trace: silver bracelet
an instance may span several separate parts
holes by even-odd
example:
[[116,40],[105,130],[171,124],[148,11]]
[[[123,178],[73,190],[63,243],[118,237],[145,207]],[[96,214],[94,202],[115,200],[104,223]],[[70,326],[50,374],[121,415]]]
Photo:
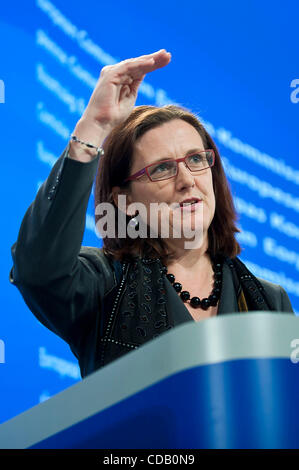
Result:
[[76,136],[72,134],[71,136],[71,140],[77,142],[86,146],[90,148],[93,148],[97,150],[98,155],[102,156],[103,154],[104,156],[104,151],[102,147],[98,147],[90,143],[79,140]]

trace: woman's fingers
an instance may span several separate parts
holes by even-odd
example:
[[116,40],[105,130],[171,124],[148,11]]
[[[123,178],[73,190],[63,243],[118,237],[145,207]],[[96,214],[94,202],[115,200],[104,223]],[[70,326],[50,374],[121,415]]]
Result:
[[[150,54],[131,59],[127,59],[117,64],[117,73],[124,73],[136,75],[137,72],[146,73],[155,70],[162,67],[166,65],[170,62],[171,58],[171,53],[162,50],[155,53]],[[110,66],[111,70],[116,66]]]
[[114,65],[106,66],[102,69],[101,75],[113,81],[114,84],[130,84],[130,80],[139,80],[141,76],[143,76],[150,72],[165,66],[170,62],[171,58],[171,54],[167,52],[163,48],[163,50],[150,54],[131,59],[127,59],[119,63]]
[[170,55],[166,55],[162,54],[164,55],[160,55],[139,61],[133,62],[128,62],[126,65],[126,72],[134,78],[141,74],[146,74],[155,70],[161,68],[165,66],[169,63],[171,58]]
[[131,85],[131,90],[133,94],[133,95],[137,96],[138,89],[145,76],[146,75],[141,75],[139,78],[134,80]]
[[91,97],[85,112],[85,116],[90,120],[99,123],[104,123],[107,128],[107,122],[111,128],[128,117],[135,104],[139,87],[146,74],[167,65],[171,59],[171,54],[164,49],[162,50],[135,58],[128,59],[113,65],[108,65],[102,68],[99,79]]
[[112,73],[116,75],[113,78],[113,82],[116,84],[122,84],[124,83],[129,84],[130,80],[139,80],[143,76],[149,73],[165,66],[171,61],[171,57],[168,53],[167,55],[160,55],[153,57],[142,59],[134,59],[125,61],[119,65],[118,69],[110,69]]
[[163,50],[147,55],[141,56],[137,58],[125,61],[130,70],[139,65],[142,67],[150,66],[151,63],[154,70],[161,67],[162,67],[166,65],[170,62],[171,58],[171,54],[164,49]]
[[140,56],[132,60],[137,60],[150,59],[152,58],[156,59],[158,57],[162,56],[166,54],[171,54],[164,49],[162,49],[153,53]]

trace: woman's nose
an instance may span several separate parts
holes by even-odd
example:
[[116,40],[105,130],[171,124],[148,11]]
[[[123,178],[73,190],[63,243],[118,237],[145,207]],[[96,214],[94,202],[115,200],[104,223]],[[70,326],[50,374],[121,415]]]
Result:
[[194,180],[194,178],[184,161],[178,163],[178,166],[176,178],[176,182],[180,187],[181,185],[188,186],[193,186]]

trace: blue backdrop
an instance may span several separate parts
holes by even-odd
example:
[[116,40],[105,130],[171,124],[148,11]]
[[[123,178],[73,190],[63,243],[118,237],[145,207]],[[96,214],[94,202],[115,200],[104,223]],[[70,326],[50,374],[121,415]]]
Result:
[[[80,380],[79,368],[66,343],[40,324],[25,305],[17,289],[9,284],[8,275],[12,264],[10,248],[16,239],[23,215],[34,198],[39,185],[46,179],[55,160],[62,152],[75,125],[86,105],[103,66],[163,48],[172,52],[172,61],[167,67],[147,76],[140,90],[137,104],[155,104],[178,103],[198,113],[218,145],[234,197],[242,232],[238,237],[243,249],[241,258],[256,275],[282,285],[288,293],[295,311],[299,312],[299,173],[298,150],[299,94],[299,57],[297,32],[299,8],[298,2],[262,1],[156,1],[147,2],[114,0],[113,4],[94,0],[77,1],[22,0],[2,3],[0,11],[0,94],[2,183],[0,187],[2,204],[0,362],[1,392],[0,423],[44,400]],[[95,233],[92,196],[91,195],[83,244],[101,246],[101,241]]]

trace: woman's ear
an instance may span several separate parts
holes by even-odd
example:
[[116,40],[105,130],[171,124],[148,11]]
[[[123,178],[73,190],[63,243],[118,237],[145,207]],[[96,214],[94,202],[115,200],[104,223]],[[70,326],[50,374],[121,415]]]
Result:
[[113,187],[112,188],[112,195],[113,201],[116,206],[117,208],[118,206],[118,196],[120,193],[120,188],[119,186],[115,186]]
[[129,193],[129,190],[125,190],[120,188],[119,186],[116,186],[112,188],[112,195],[115,206],[119,208],[122,212],[124,212],[129,216],[131,216],[135,214],[128,213],[128,206],[132,203],[132,199]]

